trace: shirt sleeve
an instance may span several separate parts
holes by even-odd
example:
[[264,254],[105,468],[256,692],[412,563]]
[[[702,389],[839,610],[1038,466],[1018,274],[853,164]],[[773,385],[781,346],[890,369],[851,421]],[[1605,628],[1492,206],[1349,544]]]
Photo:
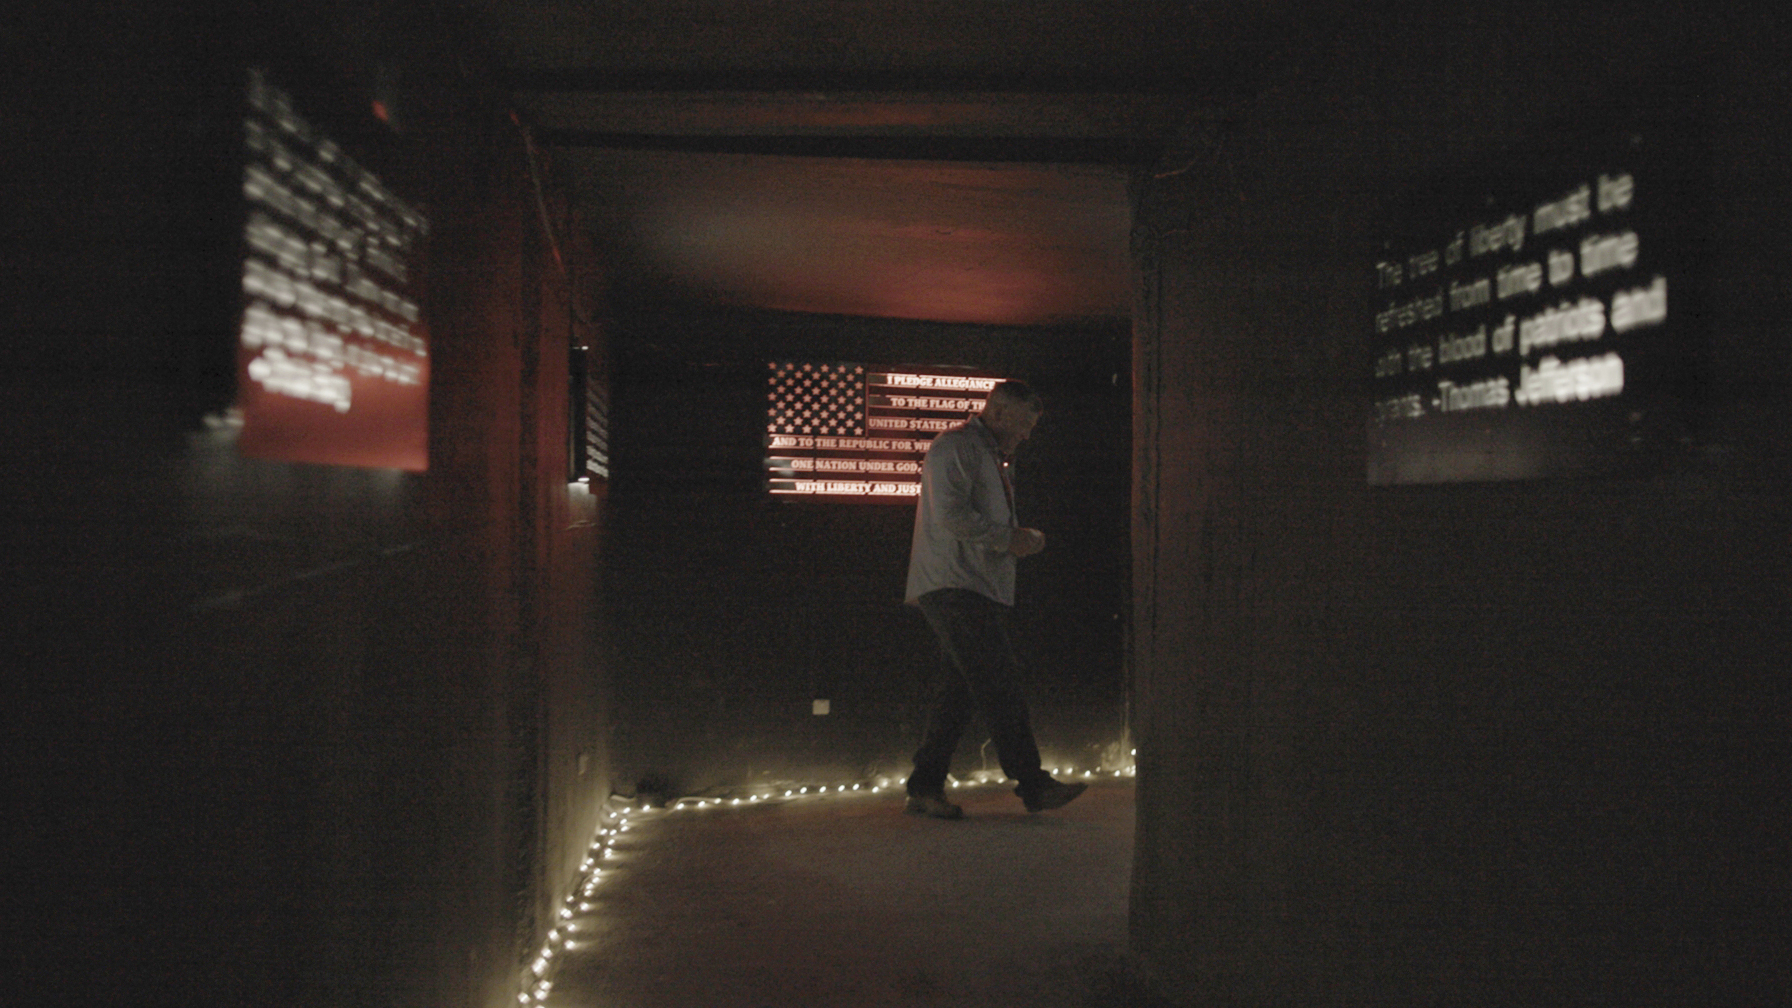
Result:
[[998,521],[991,513],[988,504],[989,488],[984,486],[983,460],[978,446],[965,440],[956,440],[949,451],[928,459],[927,466],[939,466],[933,475],[938,519],[955,539],[1001,553],[1009,549],[1013,530],[1007,521]]

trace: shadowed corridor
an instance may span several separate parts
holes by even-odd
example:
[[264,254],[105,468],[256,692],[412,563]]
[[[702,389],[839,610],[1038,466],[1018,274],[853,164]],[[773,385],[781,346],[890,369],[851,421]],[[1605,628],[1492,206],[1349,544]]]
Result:
[[[1285,1006],[1792,1005],[1792,790],[1792,593],[1792,283],[1792,70],[1773,9],[1725,5],[1432,5],[1391,17],[1355,5],[1114,0],[386,0],[361,6],[234,0],[221,5],[29,4],[15,24],[0,345],[0,549],[7,880],[0,883],[7,1003],[145,1008],[638,1008],[642,1006],[1066,1005]],[[999,377],[1026,379],[1050,404],[1011,472],[1018,514],[1050,544],[1022,567],[1013,620],[1042,753],[1057,765],[1138,773],[1032,817],[1003,788],[960,789],[967,821],[909,818],[893,794],[649,811],[641,803],[905,776],[940,659],[930,629],[902,603],[924,444],[981,406],[971,392]],[[952,772],[988,770],[972,735]]]

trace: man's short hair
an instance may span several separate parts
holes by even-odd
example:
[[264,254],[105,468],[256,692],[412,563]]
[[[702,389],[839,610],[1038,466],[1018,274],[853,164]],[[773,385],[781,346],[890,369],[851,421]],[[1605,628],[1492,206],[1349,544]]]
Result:
[[1018,380],[1009,380],[998,384],[990,391],[989,400],[1012,405],[1024,405],[1036,412],[1043,412],[1045,403],[1042,396],[1026,382]]

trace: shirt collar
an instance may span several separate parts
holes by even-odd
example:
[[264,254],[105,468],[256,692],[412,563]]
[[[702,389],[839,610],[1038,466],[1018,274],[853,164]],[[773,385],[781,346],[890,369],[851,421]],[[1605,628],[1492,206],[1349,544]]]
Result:
[[1002,452],[999,441],[994,432],[984,423],[980,415],[969,418],[965,426],[978,432],[987,446],[995,455],[1000,462],[1006,463],[1010,461],[1010,457]]

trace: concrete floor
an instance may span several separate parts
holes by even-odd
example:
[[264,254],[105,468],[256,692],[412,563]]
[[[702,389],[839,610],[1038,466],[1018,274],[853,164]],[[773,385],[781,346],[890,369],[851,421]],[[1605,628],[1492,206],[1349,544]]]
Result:
[[900,796],[838,796],[802,799],[772,806],[706,808],[638,817],[620,842],[589,914],[576,919],[577,941],[560,962],[549,1006],[607,1008],[778,1008],[885,1005],[1074,1008],[1140,1005],[1123,965],[1133,827],[1133,788],[1129,781],[1100,782],[1065,809],[1030,815],[1005,787],[952,790],[968,818],[946,821],[903,815]]

